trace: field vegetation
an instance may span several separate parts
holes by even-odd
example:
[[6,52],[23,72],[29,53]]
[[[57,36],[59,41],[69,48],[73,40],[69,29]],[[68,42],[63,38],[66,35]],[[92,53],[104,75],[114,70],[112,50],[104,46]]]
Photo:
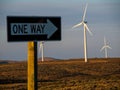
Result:
[[[107,59],[101,58],[102,59],[95,58],[93,59],[89,59],[89,63],[85,63],[83,59],[79,59],[61,60],[54,60],[42,62],[38,61],[38,90],[120,90],[120,58],[111,58]],[[1,63],[0,66],[0,90],[27,90],[27,62],[23,61],[25,62],[19,62],[5,63]]]

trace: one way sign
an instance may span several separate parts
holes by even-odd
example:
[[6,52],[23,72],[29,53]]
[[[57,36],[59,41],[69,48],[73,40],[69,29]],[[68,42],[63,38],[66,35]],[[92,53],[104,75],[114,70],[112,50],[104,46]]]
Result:
[[45,40],[43,41],[57,40],[61,40],[61,18],[59,17],[23,17],[15,16],[17,17],[9,16],[7,18],[8,37],[8,41],[10,42],[15,41],[41,41]]

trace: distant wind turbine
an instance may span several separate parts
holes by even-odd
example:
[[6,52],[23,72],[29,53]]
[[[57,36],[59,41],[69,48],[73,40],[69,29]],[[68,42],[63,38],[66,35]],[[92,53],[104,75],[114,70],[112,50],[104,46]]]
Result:
[[89,29],[87,25],[87,21],[85,21],[86,12],[88,4],[86,4],[86,6],[84,10],[83,19],[82,17],[82,22],[79,23],[73,26],[72,28],[75,28],[79,26],[83,25],[84,29],[84,54],[85,62],[87,62],[87,41],[86,34],[86,30],[88,30],[88,31],[92,36],[92,33]]
[[105,58],[108,58],[108,55],[107,48],[112,49],[107,43],[106,40],[105,36],[104,39],[104,45],[101,49],[100,51],[102,51],[104,48],[105,52]]
[[44,60],[44,42],[42,41],[41,40],[39,50],[41,53],[42,63]]

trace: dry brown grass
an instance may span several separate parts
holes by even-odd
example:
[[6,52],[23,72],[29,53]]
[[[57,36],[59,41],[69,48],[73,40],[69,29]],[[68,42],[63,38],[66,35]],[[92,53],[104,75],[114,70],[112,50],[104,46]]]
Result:
[[[83,59],[76,59],[53,61],[39,62],[38,65],[38,86],[39,90],[57,90],[55,89],[62,90],[120,90],[120,84],[119,86],[120,80],[120,58],[111,58],[107,59],[101,58],[102,59],[94,58],[93,59],[89,59],[89,62],[85,64]],[[0,64],[0,90],[14,90],[12,89],[19,90],[26,90],[27,88],[27,62],[15,62],[17,63],[12,63]]]

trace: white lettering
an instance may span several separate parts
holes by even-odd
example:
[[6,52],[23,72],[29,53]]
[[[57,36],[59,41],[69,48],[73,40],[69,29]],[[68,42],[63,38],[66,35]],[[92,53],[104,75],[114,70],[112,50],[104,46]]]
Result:
[[11,30],[13,35],[18,34],[27,34],[28,33],[27,30],[27,24],[22,24],[24,25],[18,24],[13,24],[11,29],[13,30]]
[[31,29],[31,33],[35,33],[39,34],[40,33],[44,33],[44,31],[45,25],[38,24],[40,25],[30,25]]
[[41,23],[11,23],[11,35],[28,35],[41,34],[45,34],[45,28],[46,24],[41,24],[43,23],[39,24]]

